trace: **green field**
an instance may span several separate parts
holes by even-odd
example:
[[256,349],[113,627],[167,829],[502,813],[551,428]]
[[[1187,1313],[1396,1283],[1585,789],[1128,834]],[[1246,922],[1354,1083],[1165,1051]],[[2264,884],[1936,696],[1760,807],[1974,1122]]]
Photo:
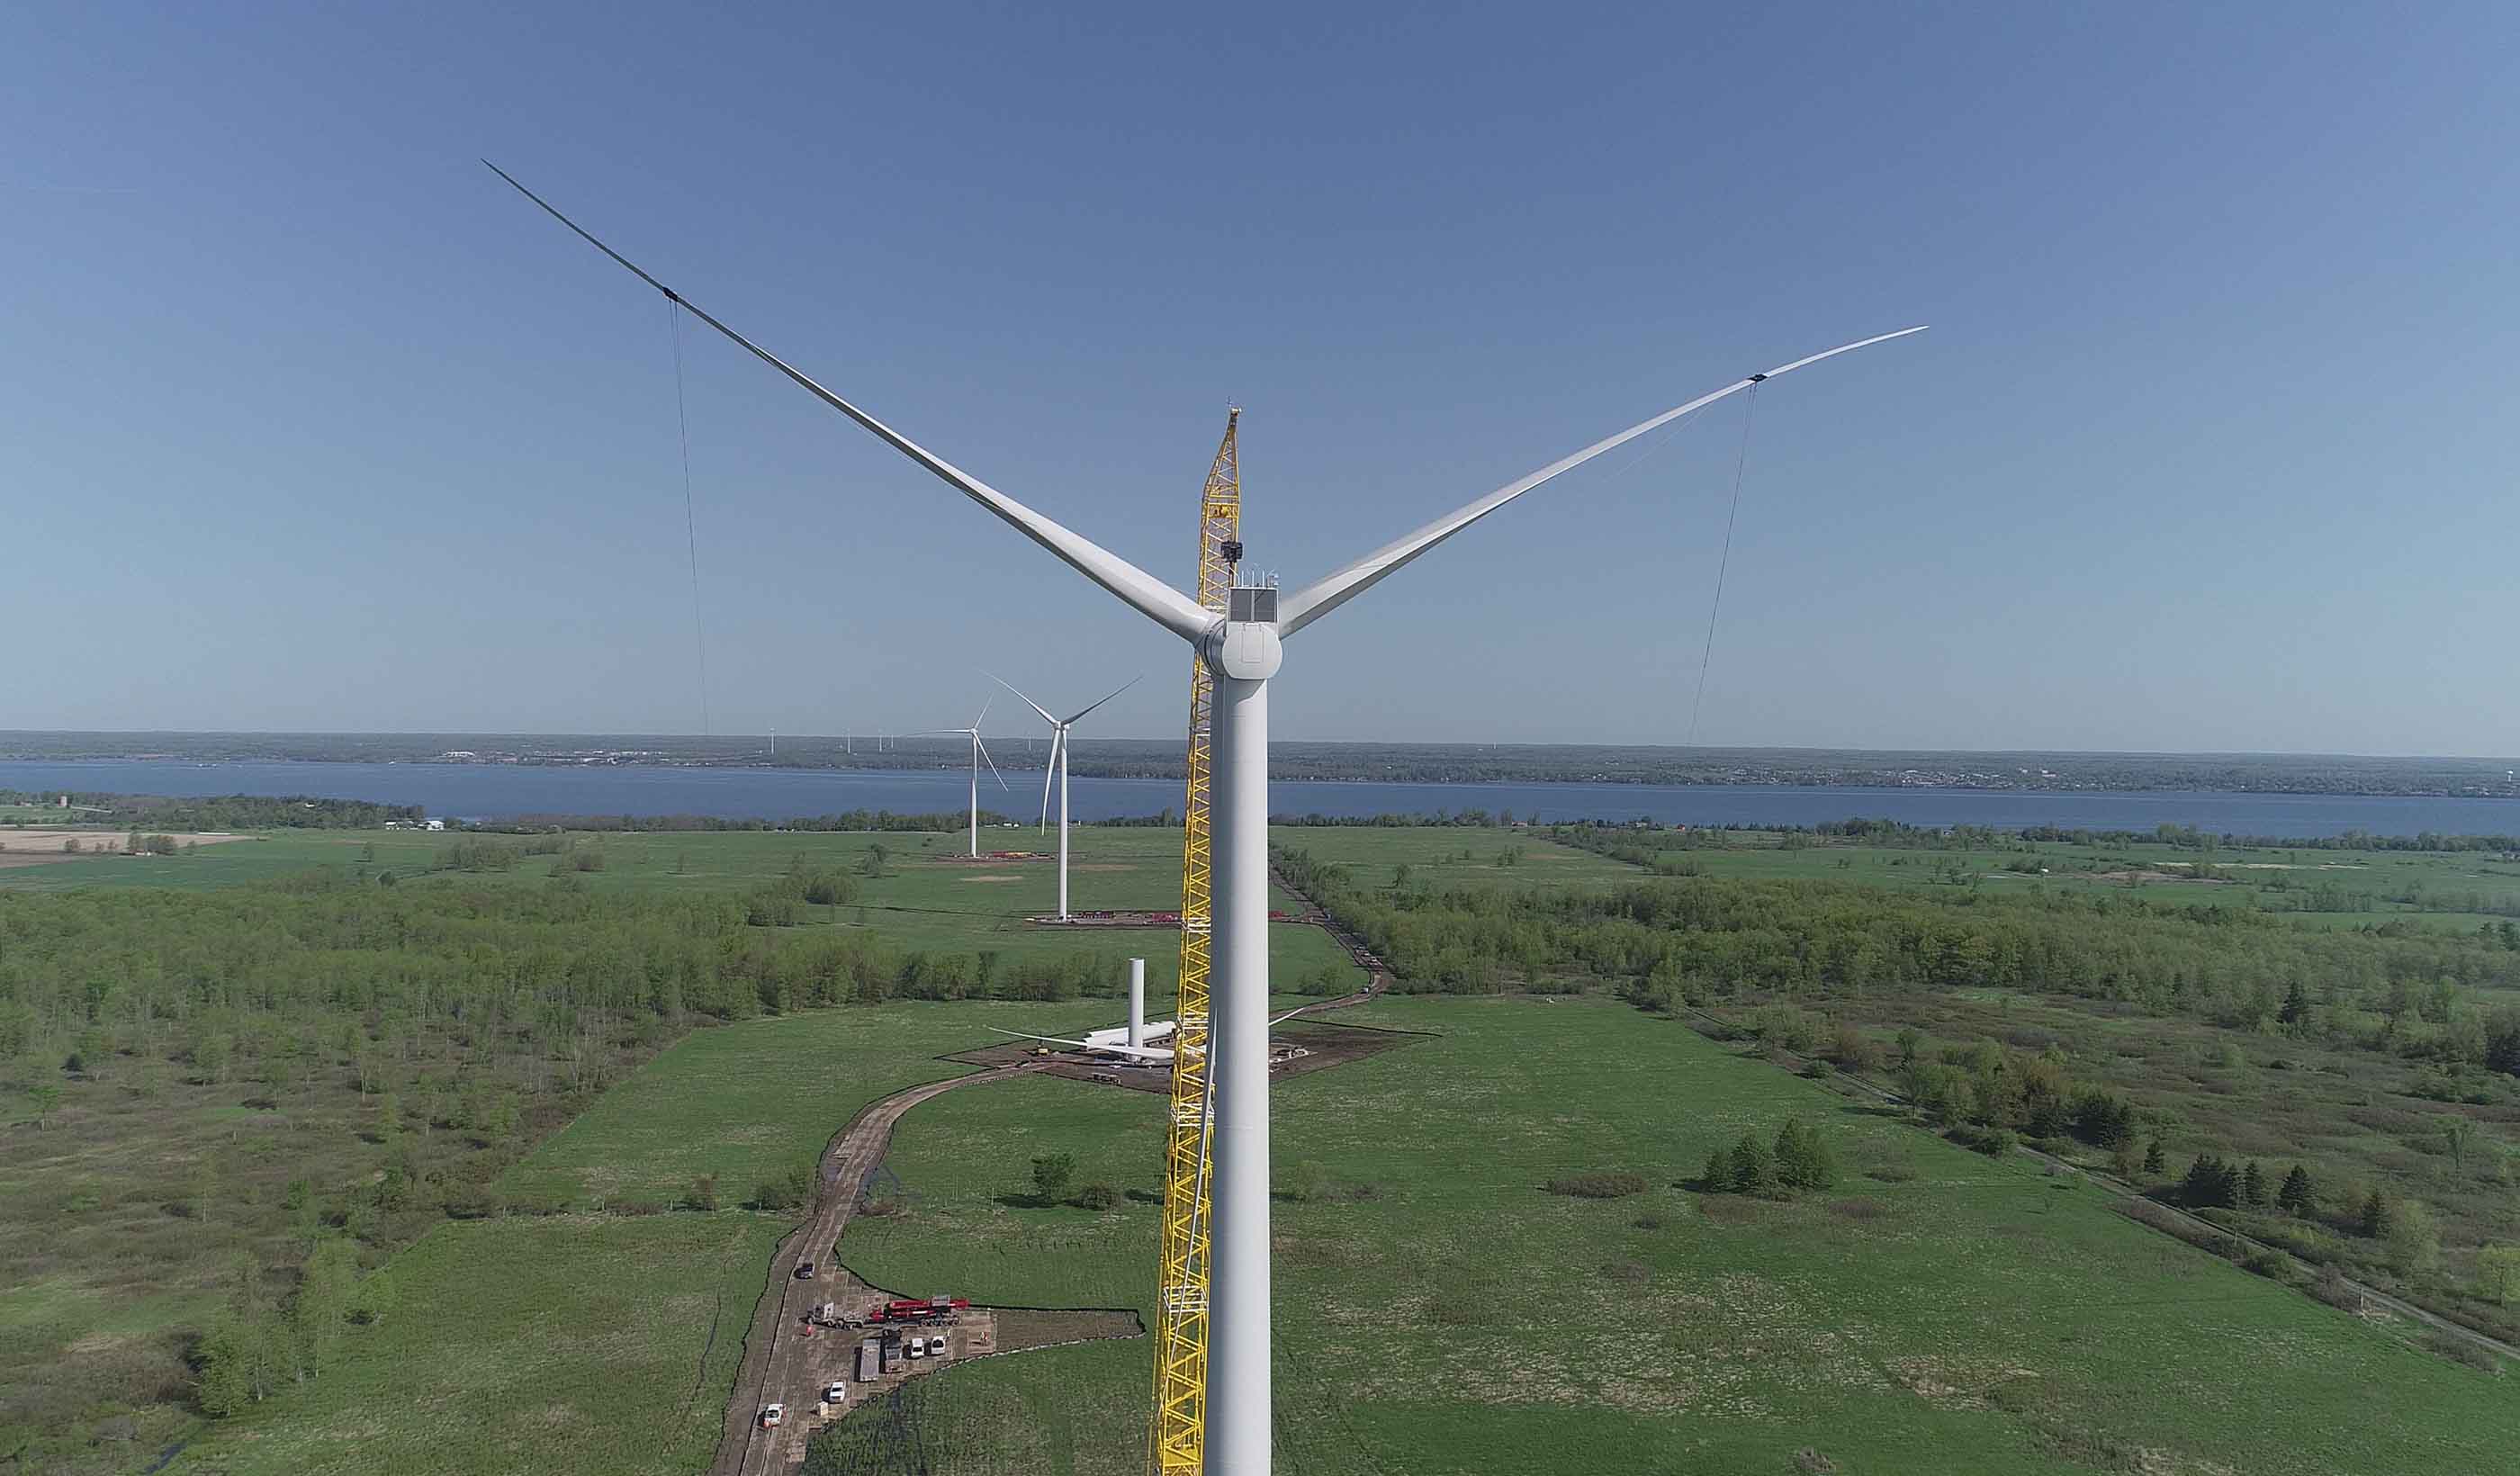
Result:
[[[2188,1471],[2473,1471],[2520,1439],[2520,1409],[2496,1379],[2408,1348],[2402,1330],[2370,1325],[2122,1220],[2092,1187],[1959,1150],[1686,1031],[1600,1002],[1392,1000],[1352,1016],[1441,1036],[1278,1089],[1274,1133],[1282,1193],[1276,1210],[1279,1439],[1284,1466],[1313,1473],[1545,1470],[1578,1449],[1596,1470],[1780,1471],[1806,1446],[1849,1472]],[[852,1228],[841,1259],[883,1285],[1014,1302],[1147,1304],[1156,1211],[1133,1199],[1102,1215],[1020,1204],[1029,1157],[1058,1147],[1125,1188],[1154,1188],[1155,1103],[1072,1083],[1037,1080],[938,1099],[904,1122],[891,1160],[911,1197],[907,1214]],[[946,1442],[934,1471],[1132,1472],[1140,1455],[1104,1433],[1142,1410],[1148,1371],[1144,1345],[958,1368],[927,1401]],[[1783,1203],[1700,1195],[1675,1185],[1746,1129],[1768,1136],[1790,1115],[1821,1126],[1844,1167],[1837,1188]],[[1655,1186],[1635,1197],[1598,1202],[1543,1193],[1552,1175],[1633,1169]]]
[[788,1226],[773,1217],[731,1211],[630,1219],[572,1216],[444,1225],[396,1257],[388,1270],[396,1306],[378,1325],[352,1331],[340,1362],[317,1380],[252,1412],[213,1424],[164,1469],[226,1476],[249,1473],[697,1472],[708,1463],[770,1252]]
[[[551,1471],[688,1473],[706,1465],[772,1248],[794,1220],[727,1207],[713,1213],[522,1216],[442,1225],[387,1263],[394,1308],[380,1323],[348,1332],[340,1366],[252,1411],[208,1425],[169,1470],[209,1473]],[[973,1004],[824,1010],[698,1032],[672,1049],[518,1164],[501,1188],[590,1203],[679,1197],[699,1174],[719,1174],[733,1206],[759,1176],[811,1158],[856,1108],[902,1086],[967,1070],[934,1056],[988,1041],[985,1023],[1031,1028],[1073,1015],[1080,1006]]]
[[[1781,1471],[1807,1447],[1844,1471],[2416,1472],[2490,1469],[2520,1433],[2520,1411],[2498,1379],[2415,1347],[2407,1326],[2361,1320],[2123,1219],[2095,1186],[1973,1153],[1599,994],[1388,998],[1338,1018],[1426,1034],[1395,1051],[1285,1081],[1277,1091],[1279,1436],[1284,1469],[1359,1473],[1541,1469]],[[995,1041],[989,1027],[1065,1033],[1113,1020],[1114,1001],[970,1001],[815,1009],[698,1028],[536,1144],[496,1183],[506,1204],[572,1210],[438,1224],[386,1263],[395,1309],[346,1335],[338,1364],[243,1414],[202,1425],[171,1471],[693,1471],[706,1460],[735,1367],[725,1332],[742,1329],[784,1218],[736,1209],[638,1214],[715,1175],[724,1205],[814,1153],[860,1103],[965,1068],[939,1056]],[[447,872],[448,836],[299,830],[161,858],[100,857],[0,872],[0,893],[89,885],[211,888],[309,872],[409,887],[580,887],[610,894],[752,892],[801,867],[844,873],[857,895],[775,932],[792,940],[868,931],[897,951],[1147,960],[1157,1013],[1169,1006],[1174,934],[1029,928],[1057,895],[1048,862],[956,863],[961,835],[715,832],[590,835],[494,871]],[[1159,1099],[1029,1077],[937,1098],[905,1118],[890,1159],[904,1212],[858,1222],[839,1256],[879,1285],[1009,1304],[1149,1308]],[[1852,1000],[1824,1007],[1877,1031],[1921,1022],[1935,1040],[2060,1038],[2084,1074],[2146,1095],[2193,1141],[2397,1173],[2416,1146],[2380,1066],[2285,1045],[2287,1078],[2245,1034],[2038,995]],[[920,1444],[928,1471],[1138,1471],[1149,1371],[1143,1340],[980,1361],[921,1384]],[[1955,852],[1731,837],[1668,857],[1712,875],[1851,881],[1958,899],[2010,888],[2119,892],[2176,905],[2291,907],[2295,884],[2177,879],[2178,847],[2046,847]],[[1274,833],[1378,891],[1479,894],[1608,891],[1646,874],[1610,857],[1511,829],[1324,827]],[[77,1135],[29,1139],[49,1194],[73,1192],[77,1158],[180,1108],[210,1146],[273,1182],[290,1175],[289,1133],[343,1130],[373,1108],[336,1077],[323,1117],[253,1115],[199,1083],[145,1083],[137,1068],[75,1086],[63,1110]],[[2359,912],[2304,913],[2285,926],[2383,920],[2470,928],[2520,897],[2520,868],[2491,856],[2302,851],[2298,866],[2349,878]],[[0,1347],[36,1359],[79,1336],[154,1346],[207,1315],[203,1294],[141,1295],[130,1266],[100,1279],[55,1267],[0,1294]],[[1796,1116],[1827,1134],[1843,1169],[1836,1187],[1782,1203],[1684,1189],[1712,1147]],[[1075,836],[1077,907],[1167,909],[1179,894],[1177,831],[1086,827]],[[1324,932],[1288,921],[1272,930],[1281,987],[1345,989],[1359,976]],[[1102,1214],[1030,1202],[1030,1159],[1059,1150],[1123,1197]],[[2509,1186],[2483,1170],[2445,1203],[2455,1228],[2508,1223]],[[1543,1193],[1549,1177],[1595,1170],[1642,1174],[1646,1192],[1604,1202]],[[191,1232],[132,1189],[126,1211],[152,1236]],[[823,1442],[816,1468],[846,1470],[856,1423]],[[2244,876],[2260,853],[2220,852],[2217,875]],[[1030,828],[982,840],[1039,847]]]

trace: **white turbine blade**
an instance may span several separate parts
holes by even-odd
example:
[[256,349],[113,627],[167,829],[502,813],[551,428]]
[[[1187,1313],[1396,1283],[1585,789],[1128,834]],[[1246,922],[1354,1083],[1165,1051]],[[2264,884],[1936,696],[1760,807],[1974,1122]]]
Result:
[[984,674],[1013,694],[1029,708],[1037,713],[1044,721],[1056,726],[1058,720],[1049,712],[1003,679],[984,671]]
[[1081,1049],[1092,1049],[1088,1041],[1011,1031],[996,1027],[984,1027],[995,1033],[1015,1038],[1075,1047]]
[[1098,708],[1136,685],[1143,677],[1134,677],[1128,682],[1065,720],[1067,725],[1072,725]]
[[485,158],[484,164],[556,219],[668,298],[922,467],[1152,620],[1188,641],[1196,642],[1217,617],[1194,600],[1077,533],[1045,516],[924,449],[711,316],[589,233]]
[[996,769],[983,740],[975,730],[971,735],[973,745],[979,757],[988,767],[991,774],[1001,785],[1002,791],[1011,792],[1011,788]]
[[1681,417],[1764,380],[1839,354],[1925,331],[1919,326],[1852,342],[1745,378],[1632,426],[1525,476],[1370,554],[1280,601],[1278,629],[1282,637],[1302,629],[1445,539],[1532,489],[1580,465]]
[[1046,834],[1047,819],[1047,808],[1053,783],[1058,768],[1062,731],[1055,732],[1053,748],[1050,752],[1046,767],[1039,831]]
[[1312,1006],[1308,1006],[1298,1007],[1283,1014],[1272,1018],[1267,1021],[1268,1025],[1273,1027],[1294,1017]]

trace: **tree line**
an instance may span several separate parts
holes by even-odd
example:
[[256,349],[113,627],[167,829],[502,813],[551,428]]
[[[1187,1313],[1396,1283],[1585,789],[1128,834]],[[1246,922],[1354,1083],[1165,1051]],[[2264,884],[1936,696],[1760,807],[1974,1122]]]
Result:
[[2520,1073],[2520,1011],[2489,1006],[2479,992],[2520,986],[2520,935],[2300,928],[2247,909],[2183,907],[2111,893],[1926,894],[1822,880],[1687,877],[1642,881],[1596,892],[1446,891],[1363,885],[1343,868],[1281,848],[1279,867],[1393,965],[1402,990],[1471,993],[1610,984],[1646,1008],[1707,1004],[1755,993],[1813,999],[1880,992],[2007,988],[2135,1004],[2155,1014],[2182,1015],[2272,1034],[2280,1023],[2322,1041]]
[[141,825],[182,830],[235,830],[299,828],[376,828],[390,821],[413,821],[424,817],[424,807],[307,796],[258,796],[176,797],[63,790],[29,791],[0,789],[0,804],[52,807],[67,792],[72,807],[62,812],[63,823],[126,828]]

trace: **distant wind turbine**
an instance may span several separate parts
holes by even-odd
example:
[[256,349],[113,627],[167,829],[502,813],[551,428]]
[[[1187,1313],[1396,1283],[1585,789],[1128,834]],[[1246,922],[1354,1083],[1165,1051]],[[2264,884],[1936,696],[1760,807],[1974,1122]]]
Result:
[[1057,776],[1061,823],[1058,844],[1058,918],[1063,921],[1069,917],[1068,859],[1069,855],[1069,801],[1067,754],[1069,730],[1091,712],[1135,685],[1137,677],[1065,719],[1058,718],[1003,679],[991,675],[991,679],[1014,694],[1053,728],[1052,745],[1046,770],[1042,813],[1045,827],[1053,774]]
[[[1865,337],[1741,379],[1625,428],[1499,488],[1292,592],[1236,581],[1215,609],[931,452],[717,320],[613,250],[493,165],[495,172],[578,236],[736,343],[1188,645],[1214,675],[1212,732],[1213,996],[1206,1065],[1211,1108],[1203,1161],[1211,1165],[1204,1476],[1268,1476],[1272,1455],[1271,1201],[1268,1037],[1269,953],[1267,817],[1268,693],[1284,656],[1282,643],[1472,523],[1561,474],[1717,401],[1825,359],[1922,331],[1921,326]],[[1444,639],[1456,649],[1521,624],[1515,604],[1494,599],[1448,626]]]
[[984,703],[979,715],[970,727],[924,731],[914,736],[967,736],[970,745],[969,832],[969,855],[977,859],[977,780],[982,764],[986,763],[993,778],[997,779],[1003,790],[1011,790],[989,757],[979,730],[993,699]]

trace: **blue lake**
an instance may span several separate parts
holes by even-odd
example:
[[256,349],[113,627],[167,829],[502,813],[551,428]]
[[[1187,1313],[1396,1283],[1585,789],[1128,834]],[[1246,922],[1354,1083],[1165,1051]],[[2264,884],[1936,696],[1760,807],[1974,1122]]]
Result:
[[[2146,830],[2164,824],[2190,825],[2208,832],[2313,838],[2358,829],[2379,834],[2520,832],[2520,800],[2162,791],[2054,793],[1850,786],[1321,783],[1272,783],[1272,813],[1354,817],[1486,810],[1536,820],[1637,819],[1691,824],[1814,824],[1859,816],[1926,825],[2034,826]],[[231,794],[304,795],[423,805],[430,814],[470,819],[530,814],[679,814],[776,821],[862,809],[914,813],[960,811],[968,802],[967,776],[957,771],[846,771],[288,762],[192,763],[147,760],[0,761],[0,787],[202,796]],[[1071,809],[1080,821],[1149,815],[1182,805],[1178,781],[1079,778],[1072,783]],[[1009,791],[983,779],[982,805],[1012,816],[1032,817],[1040,806],[1040,774],[1011,774]]]

